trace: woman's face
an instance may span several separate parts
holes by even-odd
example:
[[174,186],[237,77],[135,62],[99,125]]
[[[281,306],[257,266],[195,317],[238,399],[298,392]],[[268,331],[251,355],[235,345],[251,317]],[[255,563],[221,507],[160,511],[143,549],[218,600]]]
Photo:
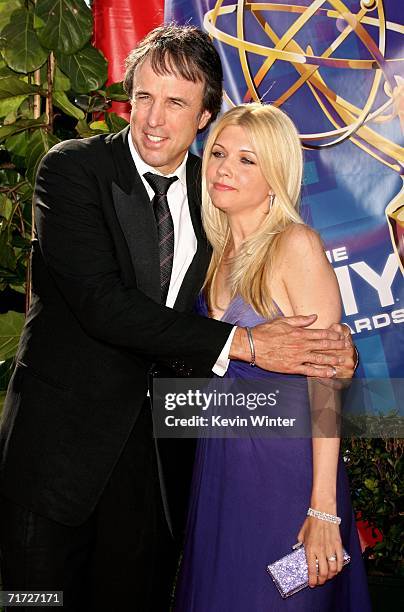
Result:
[[246,131],[241,126],[226,126],[218,136],[213,146],[206,170],[207,188],[214,206],[232,216],[236,215],[267,214],[269,209],[269,196],[271,190],[261,171],[254,148]]

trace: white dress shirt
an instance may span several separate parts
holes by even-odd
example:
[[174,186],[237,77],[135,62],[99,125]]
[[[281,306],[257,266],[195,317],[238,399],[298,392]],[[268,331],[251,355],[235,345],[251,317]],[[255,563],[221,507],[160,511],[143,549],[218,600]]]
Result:
[[[172,216],[174,228],[174,252],[172,272],[166,302],[167,307],[173,308],[175,302],[186,273],[195,255],[197,248],[197,242],[188,205],[186,175],[186,165],[188,157],[188,152],[179,167],[172,173],[164,176],[170,177],[177,176],[179,180],[171,184],[167,194],[168,205]],[[145,163],[138,153],[129,134],[128,142],[131,154],[137,170],[151,201],[155,194],[152,188],[143,176],[147,172],[163,175],[158,170]],[[227,370],[229,362],[228,356],[231,344],[236,328],[234,327],[215,364],[212,369],[215,374],[223,376]]]

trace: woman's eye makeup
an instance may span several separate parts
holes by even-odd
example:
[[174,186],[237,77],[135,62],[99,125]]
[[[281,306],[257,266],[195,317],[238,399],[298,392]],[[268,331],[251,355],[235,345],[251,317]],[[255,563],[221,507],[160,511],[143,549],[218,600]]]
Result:
[[[210,155],[216,158],[222,158],[226,156],[225,151],[220,148],[213,148]],[[256,163],[253,159],[245,155],[241,155],[239,158],[240,162],[246,165],[255,165]]]

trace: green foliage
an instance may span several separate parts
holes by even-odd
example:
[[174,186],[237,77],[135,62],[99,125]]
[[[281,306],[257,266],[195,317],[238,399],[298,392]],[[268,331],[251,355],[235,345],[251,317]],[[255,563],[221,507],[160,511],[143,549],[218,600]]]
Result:
[[59,91],[68,92],[71,88],[71,83],[69,78],[56,66],[55,73],[54,71],[53,90],[55,92]]
[[1,36],[4,44],[2,52],[4,59],[9,67],[16,72],[26,73],[33,72],[43,64],[47,58],[47,51],[41,46],[34,28],[34,16],[33,11],[22,8],[12,13],[10,22],[2,31]]
[[0,415],[2,412],[5,400],[6,395],[6,391],[2,390],[0,390]]
[[33,133],[30,138],[26,159],[27,170],[26,171],[26,177],[31,185],[34,186],[37,168],[41,159],[50,149],[53,146],[59,142],[59,140],[56,136],[41,127]]
[[7,139],[11,135],[23,132],[32,131],[33,129],[42,127],[46,126],[46,117],[43,115],[37,119],[27,119],[21,116],[16,118],[16,120],[12,123],[8,124],[4,121],[3,125],[0,124],[0,143]]
[[22,8],[23,4],[23,0],[0,0],[0,33],[4,28],[10,21],[11,16],[17,9]]
[[0,363],[0,416],[2,412],[6,394],[5,390],[8,382],[12,374],[14,363],[14,359],[9,359]]
[[39,40],[44,47],[58,51],[64,54],[70,54],[74,53],[83,47],[91,37],[93,24],[91,11],[86,5],[84,0],[38,0],[35,9],[35,24]]
[[[28,261],[32,231],[32,193],[38,166],[42,158],[52,146],[65,139],[121,130],[127,123],[115,114],[104,118],[94,114],[108,111],[111,100],[126,100],[121,82],[106,87],[107,63],[103,55],[89,43],[93,29],[92,14],[84,0],[0,0],[0,293],[6,291],[8,295],[24,294],[26,290]],[[24,315],[11,310],[0,316],[0,405],[12,368],[12,359],[15,353]]]
[[398,411],[396,409],[378,414],[348,414],[344,415],[343,424],[343,437],[368,438],[376,438],[380,437],[387,438],[404,438],[404,417],[400,415]]
[[11,113],[15,114],[23,101],[28,98],[30,94],[34,94],[38,91],[38,87],[28,83],[15,76],[7,76],[0,79],[0,117],[7,117]]
[[16,96],[33,94],[38,92],[38,86],[28,83],[15,76],[8,76],[0,79],[0,99],[3,100],[11,97],[11,98]]
[[0,361],[5,361],[14,355],[18,345],[19,339],[24,322],[24,314],[10,311],[0,317]]
[[107,63],[102,53],[93,47],[89,45],[72,55],[64,55],[56,52],[56,57],[60,67],[65,74],[70,78],[74,91],[80,93],[96,90],[102,86],[107,77]]
[[402,535],[404,531],[404,463],[403,459],[404,451],[404,440],[396,438],[377,438],[363,439],[353,438],[344,442],[343,449],[349,476],[354,510],[359,513],[362,519],[381,532],[384,539],[366,552],[368,568],[371,573],[382,573],[404,576],[404,541]]
[[126,123],[126,121],[121,117],[115,113],[111,112],[105,115],[105,120],[108,127],[108,131],[115,133],[121,130],[125,127]]
[[106,92],[107,97],[111,99],[111,100],[123,102],[127,101],[128,97],[126,93],[123,88],[123,83],[121,82],[117,82],[119,83],[114,83],[111,85],[107,87]]
[[79,120],[85,118],[84,112],[79,108],[72,104],[68,97],[64,91],[55,91],[52,95],[53,104],[65,113]]

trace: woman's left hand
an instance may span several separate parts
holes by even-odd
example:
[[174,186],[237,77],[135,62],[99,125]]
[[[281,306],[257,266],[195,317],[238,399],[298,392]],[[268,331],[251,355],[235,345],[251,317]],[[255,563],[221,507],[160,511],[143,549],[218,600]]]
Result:
[[[343,564],[343,550],[339,525],[318,519],[314,517],[307,517],[296,539],[304,544],[308,567],[309,581],[309,586],[313,587],[324,584],[328,580],[334,577],[342,570]],[[318,563],[318,570],[317,565],[316,560]]]

